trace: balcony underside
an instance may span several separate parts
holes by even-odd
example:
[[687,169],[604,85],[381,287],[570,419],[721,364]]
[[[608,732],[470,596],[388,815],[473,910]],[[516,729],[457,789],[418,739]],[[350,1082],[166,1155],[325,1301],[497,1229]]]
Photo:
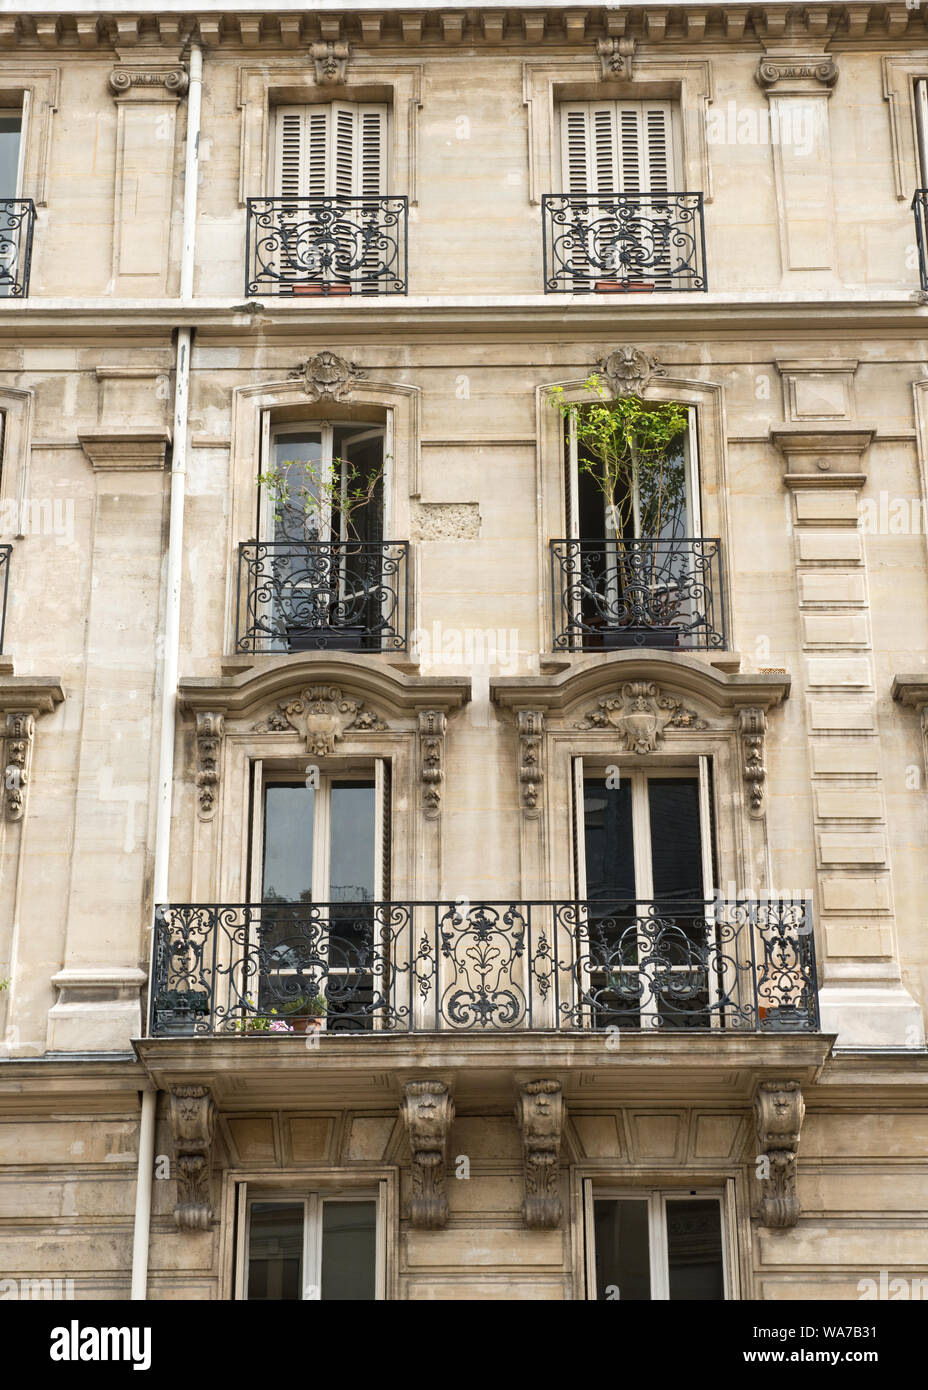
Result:
[[305,1037],[150,1038],[133,1043],[139,1058],[157,1087],[208,1083],[219,1108],[362,1105],[391,1107],[399,1102],[405,1080],[428,1077],[453,1083],[458,1109],[474,1104],[511,1107],[514,1081],[543,1076],[561,1081],[566,1100],[585,1109],[640,1103],[748,1105],[758,1080],[788,1077],[809,1085],[818,1078],[835,1038],[824,1034],[623,1034],[618,1047],[608,1047],[610,1037],[528,1032],[508,1035],[453,1035],[442,1033],[390,1036],[381,1034],[325,1035],[308,1045]]

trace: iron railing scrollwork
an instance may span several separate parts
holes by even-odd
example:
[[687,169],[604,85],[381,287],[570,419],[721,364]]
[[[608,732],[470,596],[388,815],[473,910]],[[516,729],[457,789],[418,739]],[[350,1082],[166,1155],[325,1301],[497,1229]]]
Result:
[[315,650],[405,651],[408,637],[408,542],[348,540],[250,541],[240,545],[235,650],[241,652]]
[[915,217],[916,239],[918,253],[920,284],[922,290],[928,292],[928,189],[917,189],[914,195],[911,207]]
[[35,220],[35,205],[31,199],[0,199],[0,297],[16,297],[23,298],[28,296]]
[[611,293],[659,291],[707,291],[703,193],[657,192],[651,193],[581,194],[543,194],[542,207],[545,292],[588,292]]
[[733,1032],[814,1031],[819,1027],[815,957],[810,906],[803,900],[754,898],[729,901],[650,902],[578,901],[456,903],[435,901],[296,904],[186,904],[157,908],[149,1036],[291,1033],[308,1012],[321,1020],[325,1032],[358,1033],[560,1031],[678,1029]]
[[246,296],[271,295],[407,294],[408,267],[407,236],[408,200],[403,196],[330,196],[248,198],[247,205],[246,262]]
[[554,651],[592,650],[658,646],[694,650],[725,649],[726,641],[720,542],[717,538],[670,537],[671,538],[591,539],[552,540],[550,544],[552,579],[553,643]]

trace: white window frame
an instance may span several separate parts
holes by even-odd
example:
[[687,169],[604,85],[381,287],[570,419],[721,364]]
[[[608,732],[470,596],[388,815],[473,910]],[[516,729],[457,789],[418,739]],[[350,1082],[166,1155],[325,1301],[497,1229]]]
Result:
[[[639,918],[645,918],[640,908],[654,898],[652,873],[648,785],[649,781],[685,777],[698,783],[701,865],[706,926],[711,931],[715,921],[713,904],[717,891],[713,881],[713,862],[712,771],[709,755],[698,754],[695,762],[653,764],[646,767],[630,764],[627,769],[620,765],[620,776],[632,783],[632,829],[636,911]],[[584,808],[584,783],[599,776],[615,760],[604,756],[576,755],[572,761],[572,805],[574,858],[574,879],[579,905],[578,921],[584,923],[589,920]],[[658,1001],[650,990],[640,1009],[642,1021],[658,1015]],[[707,982],[710,1010],[716,1001],[718,985],[713,971],[708,971]],[[584,964],[582,986],[586,990],[591,988],[589,967]],[[647,960],[648,937],[641,934],[639,947]],[[710,1014],[710,1026],[717,1027],[722,1023],[717,1011]]]
[[917,137],[916,152],[919,174],[919,188],[928,188],[928,78],[916,78],[914,84],[915,120]]
[[596,1200],[624,1200],[647,1201],[648,1209],[651,1301],[670,1301],[666,1210],[668,1202],[676,1200],[718,1200],[720,1219],[724,1300],[729,1301],[739,1298],[736,1233],[734,1217],[734,1179],[726,1180],[723,1184],[682,1186],[637,1187],[626,1185],[606,1185],[588,1177],[583,1180],[583,1203],[586,1267],[586,1300],[597,1302],[595,1234],[593,1205]]
[[302,1203],[304,1211],[302,1301],[319,1299],[321,1295],[322,1207],[326,1201],[375,1202],[376,1241],[375,1258],[375,1302],[386,1299],[386,1183],[382,1180],[373,1185],[266,1187],[257,1182],[252,1188],[246,1181],[236,1182],[235,1205],[237,1225],[235,1257],[234,1301],[247,1301],[247,1281],[249,1264],[251,1207],[256,1202],[276,1202],[297,1205]]
[[[336,428],[357,426],[357,432],[345,443],[349,446],[377,437],[382,440],[381,464],[383,481],[382,504],[382,527],[385,538],[387,534],[388,497],[387,480],[389,421],[331,421],[319,419],[283,423],[272,425],[269,412],[264,412],[262,423],[262,456],[267,462],[261,472],[266,472],[275,467],[278,440],[285,435],[319,433],[321,451],[320,472],[324,480],[331,480],[334,472],[334,434]],[[276,504],[269,487],[259,485],[259,538],[268,541],[276,539],[274,512]],[[330,508],[324,506],[322,526],[318,539],[346,541],[347,528],[344,516],[339,517],[339,534],[332,536]],[[343,470],[338,484],[342,497],[347,487],[347,478]]]

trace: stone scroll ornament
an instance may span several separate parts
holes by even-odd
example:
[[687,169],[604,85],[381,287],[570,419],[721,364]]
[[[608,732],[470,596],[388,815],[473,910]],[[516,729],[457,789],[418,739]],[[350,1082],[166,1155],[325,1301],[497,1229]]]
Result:
[[553,1080],[537,1080],[520,1086],[516,1109],[516,1116],[522,1139],[525,1191],[522,1211],[525,1224],[532,1228],[555,1228],[561,1223],[562,1207],[559,1191],[559,1158],[565,1113],[561,1084]]
[[170,1089],[170,1124],[174,1142],[177,1186],[177,1202],[173,1216],[179,1229],[208,1231],[212,1215],[210,1193],[211,1152],[215,1126],[215,1106],[208,1088],[203,1086],[175,1086]]
[[447,719],[445,714],[438,710],[419,711],[418,719],[420,751],[420,781],[422,789],[422,807],[426,819],[435,819],[440,815],[442,786],[444,778],[444,747]]
[[533,710],[518,711],[517,722],[520,745],[519,774],[522,810],[527,818],[532,819],[540,816],[539,801],[544,774],[542,763],[543,750],[544,716],[543,711]]
[[766,714],[760,707],[746,707],[739,710],[739,723],[743,760],[743,778],[749,791],[749,809],[752,816],[761,817],[764,813],[764,794],[766,777],[765,752]]
[[445,1226],[448,1216],[448,1205],[445,1180],[447,1143],[454,1116],[454,1105],[447,1084],[435,1081],[412,1081],[405,1084],[401,1112],[412,1154],[411,1174],[412,1192],[409,1208],[409,1218],[412,1226],[419,1229],[439,1229]]
[[197,713],[196,718],[196,743],[197,761],[196,776],[198,816],[205,821],[214,818],[218,803],[218,789],[220,780],[221,758],[224,728],[224,716],[220,713]]
[[805,1110],[800,1083],[795,1081],[760,1082],[754,1100],[755,1119],[758,1147],[758,1160],[767,1160],[759,1175],[764,1192],[760,1205],[760,1220],[765,1226],[777,1229],[790,1228],[796,1224],[800,1213],[796,1173],[801,1128]]
[[7,718],[3,797],[6,818],[13,821],[22,820],[25,813],[26,788],[29,783],[35,730],[35,718],[30,712],[7,712]]

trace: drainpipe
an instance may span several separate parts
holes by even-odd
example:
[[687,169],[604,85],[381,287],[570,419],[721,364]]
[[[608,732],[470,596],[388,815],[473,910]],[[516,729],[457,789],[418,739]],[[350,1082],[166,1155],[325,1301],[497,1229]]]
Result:
[[[153,880],[154,905],[167,902],[177,700],[183,537],[187,449],[187,423],[192,329],[182,326],[177,329],[170,499],[170,512],[163,656],[157,810]],[[202,50],[193,43],[189,51],[189,81],[184,182],[180,300],[192,299],[194,265],[202,78]],[[156,1091],[143,1094],[133,1252],[132,1300],[146,1299],[149,1243]]]

